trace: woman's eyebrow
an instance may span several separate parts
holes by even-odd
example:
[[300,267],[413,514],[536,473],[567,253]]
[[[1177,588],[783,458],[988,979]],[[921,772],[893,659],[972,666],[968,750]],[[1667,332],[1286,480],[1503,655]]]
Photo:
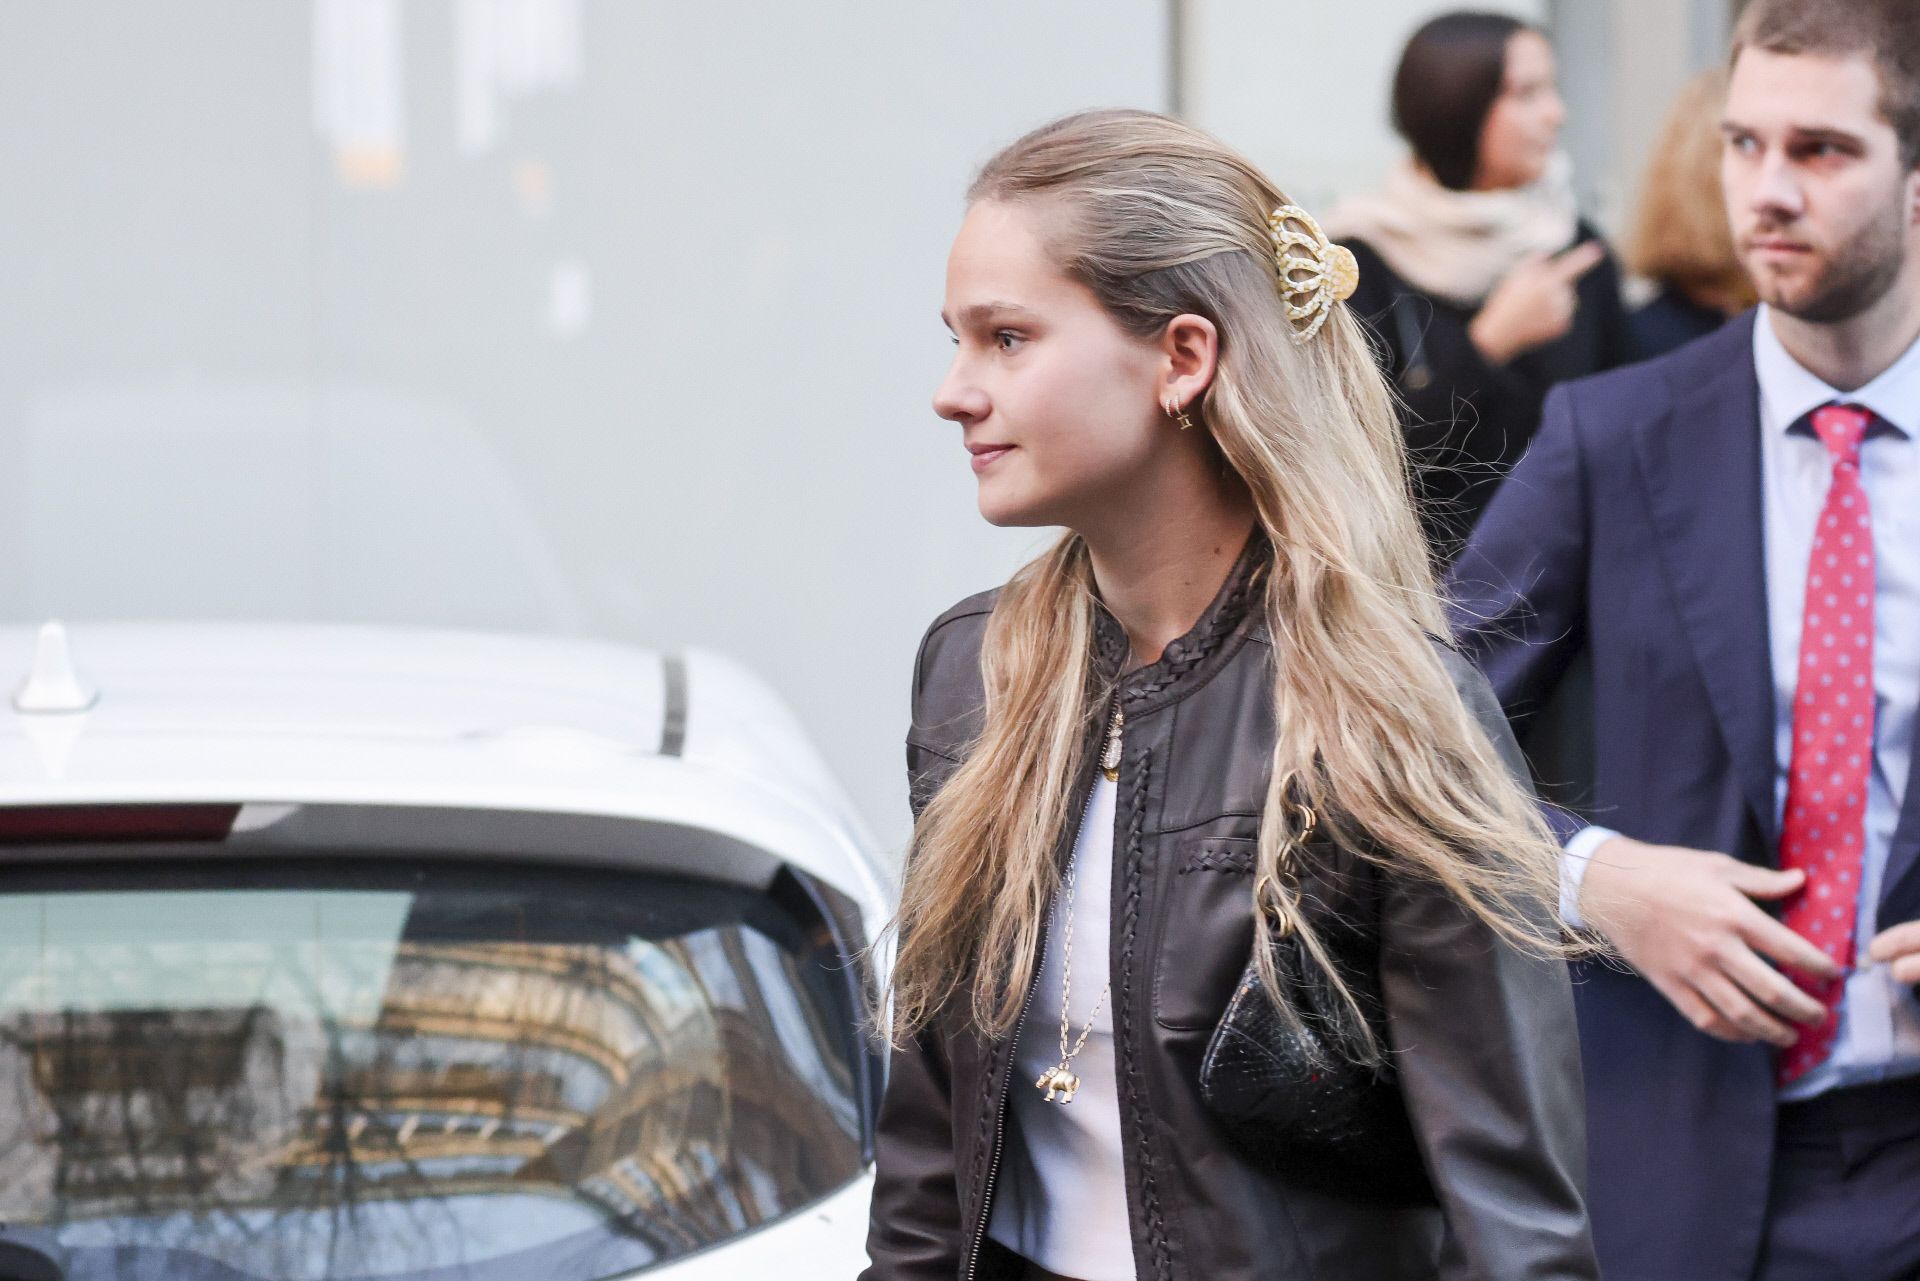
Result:
[[[1035,315],[1029,309],[1015,303],[1000,301],[989,301],[968,305],[960,310],[960,319],[963,324],[977,325],[996,317],[1024,318]],[[942,322],[952,329],[955,323],[942,311],[941,316]]]

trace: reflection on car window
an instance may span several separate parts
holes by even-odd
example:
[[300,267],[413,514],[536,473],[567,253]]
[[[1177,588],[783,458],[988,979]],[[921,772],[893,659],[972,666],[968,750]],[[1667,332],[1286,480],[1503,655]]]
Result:
[[0,881],[0,1213],[6,1236],[58,1258],[71,1278],[454,1281],[579,1281],[623,1275],[733,1237],[842,1187],[861,1168],[855,1032],[833,977],[844,957],[818,955],[812,934],[756,893],[679,879],[383,865],[247,872],[211,866],[72,871],[62,880]]

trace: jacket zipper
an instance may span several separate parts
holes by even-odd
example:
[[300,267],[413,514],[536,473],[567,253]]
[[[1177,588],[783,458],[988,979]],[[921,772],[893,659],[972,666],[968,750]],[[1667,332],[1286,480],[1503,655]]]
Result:
[[[979,1258],[990,1222],[993,1194],[1004,1146],[1006,1117],[1013,1073],[1016,1069],[1020,1035],[1037,986],[1046,951],[1046,935],[1051,930],[1051,904],[1048,931],[1044,932],[1039,943],[1034,971],[1017,1018],[1008,1052],[1009,1060],[1006,1088],[1001,1091],[996,1117],[994,1143],[983,1187],[979,1217],[963,1276],[965,1281],[975,1281]],[[1105,750],[1106,737],[1104,733],[1097,743],[1093,760],[1093,771],[1089,776],[1085,800],[1068,848],[1070,857],[1090,813],[1099,778],[1100,756]],[[1117,708],[1119,695],[1116,690],[1111,706]],[[1111,726],[1112,714],[1110,709],[1106,723]]]

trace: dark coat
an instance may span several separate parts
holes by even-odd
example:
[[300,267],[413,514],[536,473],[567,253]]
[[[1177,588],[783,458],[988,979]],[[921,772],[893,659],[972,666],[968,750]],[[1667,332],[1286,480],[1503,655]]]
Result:
[[[1774,705],[1764,573],[1758,386],[1751,352],[1754,312],[1665,358],[1556,389],[1533,449],[1494,501],[1452,574],[1458,638],[1481,662],[1509,714],[1521,720],[1551,695],[1573,653],[1585,646],[1595,671],[1596,821],[1645,841],[1719,851],[1765,867],[1776,862]],[[1591,1135],[1590,1185],[1595,1237],[1607,1275],[1641,1281],[1748,1281],[1760,1246],[1774,1149],[1776,1093],[1772,1048],[1724,1043],[1696,1030],[1648,983],[1631,973],[1596,967],[1576,976]],[[1880,915],[1884,927],[1920,916],[1920,793],[1910,787],[1891,851]]]
[[1697,304],[1676,288],[1668,287],[1631,313],[1629,320],[1634,340],[1634,359],[1645,360],[1661,356],[1719,329],[1730,318],[1721,311]]
[[[1118,678],[1128,641],[1111,615],[1098,611],[1096,665],[1102,680],[1116,679],[1126,719],[1114,840],[1111,978],[1125,1182],[1137,1275],[1145,1281],[1589,1281],[1596,1276],[1583,1208],[1578,1066],[1565,966],[1520,955],[1438,889],[1387,875],[1323,841],[1302,848],[1303,901],[1362,932],[1381,979],[1389,1042],[1439,1203],[1378,1200],[1322,1188],[1315,1174],[1249,1145],[1206,1110],[1197,1087],[1200,1057],[1249,957],[1253,935],[1251,876],[1274,739],[1270,642],[1249,600],[1247,556],[1204,617],[1157,662]],[[947,1281],[1010,1277],[1017,1262],[985,1236],[1001,1145],[1009,1140],[1009,1083],[1015,1037],[986,1041],[950,1010],[893,1058],[879,1123],[867,1281]],[[917,665],[907,764],[917,812],[964,758],[981,722],[980,649],[993,595],[965,600],[932,624]],[[1444,659],[1466,703],[1516,770],[1519,756],[1483,678],[1449,649]],[[1071,813],[1091,788],[1091,752]],[[1065,831],[1057,852],[1065,860],[1076,833]]]
[[[1359,285],[1349,302],[1382,348],[1384,368],[1403,400],[1402,422],[1416,470],[1416,494],[1422,523],[1434,548],[1450,560],[1492,497],[1502,476],[1519,460],[1535,433],[1545,395],[1555,383],[1607,370],[1634,358],[1618,265],[1610,255],[1577,283],[1578,309],[1569,333],[1500,367],[1487,363],[1467,334],[1478,309],[1425,293],[1396,274],[1370,243],[1356,239],[1344,241],[1359,261]],[[1594,230],[1582,223],[1575,244],[1599,238]]]

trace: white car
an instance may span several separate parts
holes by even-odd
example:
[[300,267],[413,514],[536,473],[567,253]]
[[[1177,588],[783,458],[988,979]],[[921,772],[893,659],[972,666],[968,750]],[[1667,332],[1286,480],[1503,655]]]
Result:
[[553,1281],[850,1278],[862,1265],[881,1056],[865,1031],[860,952],[886,917],[885,873],[875,847],[794,719],[761,684],[723,658],[513,636],[365,628],[178,625],[0,629],[0,896],[0,1277],[84,1281]]

